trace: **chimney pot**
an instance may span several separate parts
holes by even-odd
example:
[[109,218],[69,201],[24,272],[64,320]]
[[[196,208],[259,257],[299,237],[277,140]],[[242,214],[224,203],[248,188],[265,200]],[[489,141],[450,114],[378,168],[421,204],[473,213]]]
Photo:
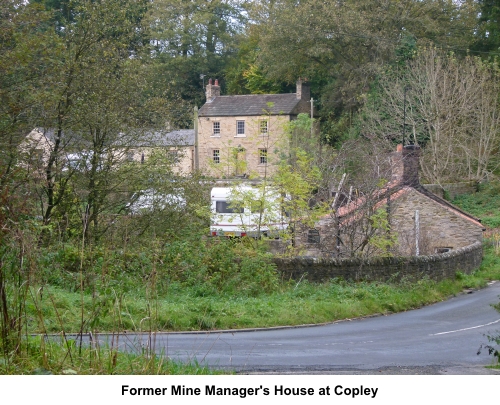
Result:
[[212,84],[212,79],[210,78],[207,86],[206,87],[206,102],[210,103],[214,98],[220,96],[220,88],[218,83],[218,79],[215,79],[215,85]]

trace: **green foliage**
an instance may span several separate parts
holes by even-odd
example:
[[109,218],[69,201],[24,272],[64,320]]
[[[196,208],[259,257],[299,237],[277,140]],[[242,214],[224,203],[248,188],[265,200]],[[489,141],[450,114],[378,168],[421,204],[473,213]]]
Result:
[[321,100],[322,114],[325,120],[336,122],[340,117],[354,113],[364,104],[364,96],[375,78],[387,65],[398,65],[411,58],[415,48],[432,43],[446,49],[458,48],[465,51],[471,42],[478,14],[476,2],[399,1],[395,2],[345,1],[334,7],[328,2],[317,0],[310,0],[305,2],[267,2],[256,4],[253,16],[259,23],[255,28],[259,33],[259,64],[269,79],[293,83],[299,77],[306,77],[318,86],[315,90],[315,99]]
[[[335,8],[326,2],[253,2],[251,15],[243,12],[241,1],[165,1],[7,0],[0,4],[0,218],[1,371],[7,373],[172,373],[158,357],[130,358],[115,352],[74,351],[75,342],[63,342],[64,351],[44,341],[25,340],[26,331],[98,331],[229,328],[331,320],[370,313],[408,309],[446,296],[463,285],[476,286],[483,282],[480,277],[460,275],[456,280],[436,286],[427,280],[415,284],[377,285],[336,280],[324,285],[281,282],[263,241],[250,239],[232,240],[207,238],[209,182],[196,176],[178,177],[164,153],[155,153],[143,164],[123,163],[122,157],[133,150],[151,128],[191,127],[192,105],[205,101],[201,75],[220,79],[224,94],[291,92],[297,76],[308,77],[327,129],[325,139],[340,146],[351,133],[373,133],[354,119],[356,110],[368,100],[376,107],[386,96],[372,82],[390,64],[396,72],[427,40],[453,46],[469,44],[470,38],[457,32],[472,32],[470,23],[477,15],[475,4],[405,1],[380,4],[368,1],[348,1]],[[318,152],[319,138],[308,115],[300,115],[288,126],[287,148],[273,185],[284,195],[283,206],[291,215],[292,227],[299,222],[311,226],[328,211],[327,205],[312,206],[313,196],[324,180]],[[19,146],[33,127],[55,128],[55,135],[78,133],[79,143],[57,141],[45,160],[34,164],[19,153]],[[181,209],[165,203],[131,216],[128,203],[149,188],[164,196],[182,194],[187,204]],[[494,189],[477,200],[459,202],[486,219],[487,226],[500,226]],[[373,227],[381,232],[371,241],[372,247],[388,254],[392,241],[384,213],[378,210],[371,218]],[[83,149],[93,152],[78,171],[66,165],[65,156]],[[495,10],[482,1],[484,28],[494,33]],[[498,260],[487,255],[488,277],[497,275]],[[351,158],[352,172],[361,172],[362,159]],[[382,121],[401,124],[395,113],[386,113]],[[250,15],[253,26],[246,31],[242,30]],[[477,65],[480,70],[496,69],[496,65]],[[486,33],[481,25],[477,35]],[[496,34],[487,39],[497,41]]]
[[282,161],[274,178],[274,182],[280,190],[282,190],[291,198],[285,198],[283,207],[290,217],[290,223],[292,227],[299,222],[307,226],[312,227],[319,218],[326,213],[328,209],[327,205],[321,205],[311,208],[311,201],[313,197],[313,192],[319,187],[321,180],[321,173],[318,167],[314,165],[313,158],[300,148],[296,148],[292,150],[293,158],[292,162]]
[[269,94],[278,93],[281,87],[269,81],[265,76],[259,66],[255,64],[251,64],[242,74],[246,82],[245,87],[249,90],[251,94]]
[[353,115],[352,111],[350,112],[346,112],[338,116],[332,117],[324,122],[323,121],[321,126],[323,137],[323,141],[327,144],[332,146],[337,149],[340,149],[343,143],[354,133],[360,132],[351,127],[354,125],[353,120]]
[[477,2],[480,8],[480,12],[478,18],[478,25],[475,42],[472,48],[483,52],[487,52],[490,57],[498,57],[500,46],[500,29],[499,25],[500,13],[500,6],[497,0],[479,0]]
[[493,356],[496,360],[496,365],[499,366],[500,364],[500,334],[498,335],[488,335],[486,336],[488,340],[491,343],[481,345],[481,346],[478,351],[478,355],[481,353],[482,349],[486,349],[489,355]]
[[500,184],[496,182],[491,182],[489,183],[480,183],[478,192],[473,194],[457,196],[453,202],[464,210],[481,219],[483,224],[491,228],[500,228]]
[[19,146],[27,135],[43,118],[43,110],[46,98],[50,96],[48,82],[54,69],[59,65],[61,56],[61,42],[48,25],[51,15],[43,11],[42,7],[30,3],[8,0],[0,2],[0,156],[0,187],[4,187],[6,183],[15,180],[15,188],[20,180],[19,175]]
[[412,59],[416,55],[417,51],[417,42],[416,38],[412,35],[408,33],[404,32],[402,35],[399,46],[395,50],[396,57],[395,62],[399,66],[403,67],[406,65],[407,61]]
[[258,61],[259,45],[258,31],[253,25],[247,28],[247,34],[238,36],[238,53],[228,61],[225,71],[225,77],[227,84],[227,92],[230,94],[273,94],[286,92],[287,88],[271,80],[265,75]]
[[397,236],[394,231],[391,230],[386,207],[381,207],[375,211],[375,213],[371,215],[369,219],[374,230],[374,234],[369,238],[369,245],[376,250],[375,256],[389,257],[392,256],[391,250],[397,243]]
[[270,256],[262,252],[257,251],[246,245],[244,240],[219,239],[210,241],[187,240],[174,241],[165,247],[165,275],[172,281],[180,282],[188,286],[198,288],[201,294],[219,292],[227,294],[250,295],[257,295],[262,292],[275,290],[277,286],[277,276],[274,265],[270,263]]
[[[249,268],[232,277],[226,271],[223,276],[228,284],[222,291],[218,288],[215,281],[201,284],[169,280],[162,286],[158,285],[168,276],[167,272],[158,267],[144,278],[140,277],[130,268],[127,273],[123,272],[116,282],[94,288],[84,295],[85,330],[100,331],[119,331],[124,329],[136,331],[222,329],[326,322],[376,313],[387,313],[407,310],[440,301],[460,292],[465,288],[482,288],[490,280],[500,278],[499,257],[493,254],[493,249],[486,248],[484,262],[478,271],[469,275],[462,274],[457,278],[440,282],[424,279],[417,281],[403,280],[384,283],[356,282],[339,279],[320,284],[305,281],[279,281],[274,278],[275,288],[266,290],[254,284],[255,291],[249,290],[252,280],[246,281],[246,277],[256,277],[262,280],[268,277],[265,266],[257,266],[258,260],[251,260],[250,250],[248,261]],[[70,292],[65,288],[57,288],[46,284],[42,290],[34,289],[27,302],[26,309],[29,330],[43,332],[75,331],[79,330],[81,297],[79,293]],[[135,287],[126,291],[122,289],[126,278],[134,279]],[[143,321],[148,316],[152,321]],[[247,266],[241,262],[241,268]],[[221,278],[216,282],[221,285]]]
[[[160,86],[158,91],[166,89],[170,97],[177,96],[191,104],[200,105],[204,100],[203,80],[199,75],[205,75],[207,81],[209,77],[223,79],[223,71],[237,48],[237,36],[246,21],[246,17],[239,2],[215,0],[203,1],[160,0],[151,3],[147,19],[152,29],[151,35],[153,47],[152,52],[157,74],[156,78]],[[221,86],[225,85],[225,81],[221,79]]]
[[39,281],[71,291],[79,291],[83,285],[84,292],[104,291],[110,288],[127,293],[143,290],[144,283],[154,282],[155,292],[165,294],[173,283],[197,289],[199,296],[218,294],[252,296],[276,290],[278,280],[275,267],[271,262],[271,256],[261,248],[256,249],[248,240],[214,239],[207,239],[195,234],[190,237],[186,235],[171,239],[162,246],[158,240],[148,242],[149,251],[145,250],[145,243],[125,249],[106,250],[103,246],[83,249],[76,245],[67,244],[60,246],[57,250],[47,249],[39,257],[38,264],[41,270]]

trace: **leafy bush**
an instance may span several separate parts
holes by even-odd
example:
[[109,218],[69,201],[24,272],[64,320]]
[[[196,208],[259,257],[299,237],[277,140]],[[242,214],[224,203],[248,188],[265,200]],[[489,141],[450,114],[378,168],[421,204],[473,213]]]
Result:
[[215,291],[220,293],[250,295],[255,296],[262,292],[274,291],[278,285],[278,278],[275,266],[271,263],[269,255],[263,252],[254,250],[246,246],[244,241],[227,239],[200,239],[188,241],[184,240],[175,241],[165,246],[164,253],[164,273],[170,281],[177,281],[191,287],[198,287],[199,291],[211,294]]
[[108,288],[114,288],[125,293],[132,291],[154,289],[156,294],[166,294],[173,283],[195,288],[199,297],[220,294],[241,294],[247,296],[255,296],[263,292],[275,291],[278,286],[278,278],[275,266],[271,262],[271,256],[262,250],[256,249],[242,240],[216,239],[201,237],[188,239],[174,239],[163,245],[158,240],[150,240],[140,246],[130,246],[125,249],[87,248],[82,252],[80,247],[67,243],[56,248],[41,248],[37,263],[42,270],[42,282],[71,291],[78,291],[83,287],[85,292],[95,294],[103,291]]

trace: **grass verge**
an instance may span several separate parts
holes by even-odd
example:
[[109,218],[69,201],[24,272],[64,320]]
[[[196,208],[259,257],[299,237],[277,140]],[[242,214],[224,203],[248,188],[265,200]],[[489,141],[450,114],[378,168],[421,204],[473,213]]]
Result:
[[[108,296],[96,297],[84,296],[85,331],[100,332],[126,330],[138,332],[250,328],[332,322],[343,319],[410,310],[446,299],[467,289],[484,287],[488,281],[500,279],[500,258],[491,246],[486,248],[484,259],[480,269],[469,275],[458,273],[454,279],[437,282],[427,279],[416,282],[381,283],[351,282],[336,279],[323,284],[316,284],[305,282],[283,284],[280,291],[261,294],[255,297],[245,297],[230,295],[217,295],[203,296],[198,289],[171,285],[168,294],[152,297],[139,294],[118,294],[110,290]],[[78,347],[74,341],[47,340],[41,336],[29,337],[31,333],[63,333],[78,332],[81,328],[81,294],[46,286],[31,293],[26,306],[27,336],[13,357],[0,357],[0,374],[207,374],[215,372],[196,364],[181,364],[170,361],[161,354],[155,354],[153,350],[143,350],[137,354],[122,353],[111,347]]]
[[[3,283],[5,296],[13,297],[11,319],[1,325],[13,325],[11,329],[17,336],[2,334],[3,349],[0,358],[0,374],[204,374],[212,372],[196,364],[177,364],[150,350],[127,354],[108,347],[76,347],[73,341],[58,342],[40,337],[30,337],[31,334],[54,334],[133,331],[139,332],[211,330],[268,327],[333,322],[338,320],[410,310],[446,299],[464,290],[484,287],[491,280],[500,280],[500,258],[497,231],[491,229],[492,239],[485,243],[484,258],[480,269],[469,275],[457,273],[455,278],[438,282],[427,279],[412,282],[405,280],[395,283],[349,282],[338,278],[318,285],[304,281],[279,282],[262,255],[246,250],[240,253],[228,242],[211,246],[183,241],[171,243],[165,247],[165,253],[154,249],[152,254],[133,254],[116,250],[94,252],[88,257],[69,247],[45,254],[42,260],[31,260],[32,266],[24,266],[24,254],[11,252],[11,263],[21,262],[20,270],[11,280],[19,283]],[[489,189],[456,203],[474,206],[476,215],[489,217],[491,226],[496,224],[497,210],[492,208],[497,197]],[[245,258],[235,265],[234,255]]]
[[[351,282],[335,279],[322,284],[315,284],[304,281],[297,283],[284,283],[278,291],[251,296],[241,296],[229,294],[206,294],[198,288],[187,288],[173,282],[166,293],[153,296],[136,291],[123,294],[112,288],[99,296],[86,295],[83,300],[86,325],[83,329],[98,332],[122,330],[145,332],[161,330],[170,331],[182,331],[251,328],[331,322],[343,319],[366,316],[377,313],[384,314],[409,310],[447,299],[465,289],[484,287],[489,280],[500,279],[500,257],[495,254],[492,247],[486,247],[484,259],[480,269],[469,275],[458,273],[454,279],[437,282],[425,278],[416,282],[403,281],[396,283]],[[41,333],[78,332],[81,328],[81,294],[45,285],[43,292],[33,290],[26,306],[28,333]]]
[[32,336],[24,340],[16,355],[9,358],[0,356],[0,374],[9,375],[29,374],[42,375],[56,374],[61,375],[196,375],[221,374],[221,372],[200,365],[195,362],[186,364],[172,361],[162,354],[155,354],[153,350],[144,350],[137,354],[120,352],[115,348],[104,346],[78,347],[74,340],[55,340],[47,339],[43,336]]

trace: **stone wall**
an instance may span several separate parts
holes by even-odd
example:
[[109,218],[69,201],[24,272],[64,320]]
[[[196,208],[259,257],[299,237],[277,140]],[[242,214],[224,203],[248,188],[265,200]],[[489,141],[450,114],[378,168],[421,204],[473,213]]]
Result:
[[470,182],[465,182],[445,184],[443,186],[436,184],[422,184],[426,189],[431,192],[442,198],[446,196],[451,200],[455,199],[459,195],[471,194],[477,191],[477,183],[474,181],[468,181]]
[[404,278],[415,280],[427,277],[436,281],[448,278],[453,278],[458,270],[468,274],[479,268],[482,260],[482,243],[478,242],[468,246],[446,253],[429,256],[407,257],[380,257],[369,259],[336,259],[305,257],[287,258],[275,258],[274,262],[283,278],[298,280],[305,277],[308,281],[319,282],[325,281],[335,278],[341,278],[346,280],[365,281],[377,281],[400,280]]

